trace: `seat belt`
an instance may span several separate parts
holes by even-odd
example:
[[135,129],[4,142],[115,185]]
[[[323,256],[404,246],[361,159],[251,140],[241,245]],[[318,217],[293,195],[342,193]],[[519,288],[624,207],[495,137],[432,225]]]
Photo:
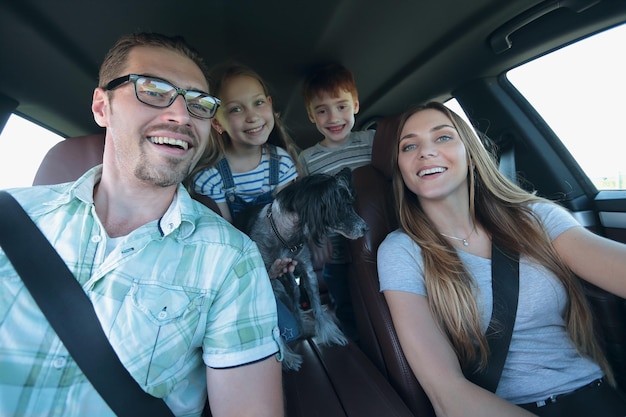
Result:
[[105,335],[91,302],[80,285],[63,260],[16,200],[7,191],[0,191],[0,245],[20,276],[28,290],[72,357],[96,390],[117,416],[125,416],[129,417],[146,416],[173,417],[174,415],[161,398],[157,398],[145,392],[133,378],[120,361]]
[[499,165],[498,166],[501,173],[514,184],[519,184],[517,176],[516,168],[515,163],[515,151],[514,144],[511,144],[509,148],[502,151],[500,155]]
[[519,254],[507,252],[492,242],[492,286],[493,308],[490,323],[486,333],[489,350],[489,355],[487,365],[484,369],[478,370],[477,364],[464,374],[468,380],[490,391],[495,393],[500,379],[509,348],[516,316],[519,292]]

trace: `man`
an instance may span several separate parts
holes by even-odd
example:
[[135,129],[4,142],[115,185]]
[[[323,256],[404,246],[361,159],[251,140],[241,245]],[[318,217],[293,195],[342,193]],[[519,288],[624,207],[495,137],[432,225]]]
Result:
[[[200,57],[180,39],[154,34],[136,34],[121,38],[107,55],[100,71],[100,82],[93,95],[92,110],[97,124],[107,129],[103,165],[92,169],[73,184],[10,191],[54,246],[89,296],[104,330],[121,361],[144,390],[155,397],[162,397],[175,415],[200,415],[207,395],[213,416],[283,416],[281,369],[278,357],[276,306],[267,274],[255,244],[210,210],[191,199],[181,184],[207,147],[211,119],[220,102],[209,94],[205,67]],[[38,308],[2,250],[0,255],[0,415],[107,416],[114,414],[89,384]]]

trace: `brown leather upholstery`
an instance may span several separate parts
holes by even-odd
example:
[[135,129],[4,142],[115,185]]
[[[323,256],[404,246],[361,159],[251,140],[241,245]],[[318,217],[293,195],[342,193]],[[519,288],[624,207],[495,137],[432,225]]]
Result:
[[50,149],[43,159],[33,181],[33,185],[43,185],[56,184],[74,181],[91,168],[102,163],[104,147],[104,133],[70,138],[58,143]]
[[370,227],[364,237],[351,242],[351,248],[353,260],[349,276],[357,324],[359,331],[361,348],[387,378],[414,414],[421,417],[434,416],[434,412],[430,403],[424,392],[412,373],[400,346],[385,299],[379,289],[377,269],[377,249],[388,233],[396,229],[397,224],[391,179],[392,173],[392,153],[395,149],[394,142],[399,122],[399,115],[380,120],[377,127],[373,146],[372,163],[354,170],[353,176],[356,193],[355,209]]
[[297,343],[294,350],[303,356],[303,364],[298,372],[283,372],[286,415],[290,417],[420,417],[422,416],[412,413],[385,378],[358,347],[351,341],[345,346],[323,346],[316,343],[315,339],[307,339]]
[[[69,138],[58,143],[50,149],[43,159],[33,181],[33,185],[43,185],[64,183],[76,180],[88,170],[93,167],[102,163],[104,149],[105,137],[104,133]],[[193,194],[192,197],[217,213],[222,215],[216,203],[209,197],[201,195]]]

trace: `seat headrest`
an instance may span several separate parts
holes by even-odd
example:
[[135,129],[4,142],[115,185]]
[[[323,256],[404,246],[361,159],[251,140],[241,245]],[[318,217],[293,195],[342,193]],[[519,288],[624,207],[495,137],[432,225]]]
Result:
[[372,165],[383,174],[386,179],[391,180],[393,173],[393,156],[396,151],[396,137],[400,121],[401,114],[391,116],[387,117],[378,122],[374,139],[372,150]]
[[[47,185],[56,184],[74,181],[80,177],[87,171],[97,165],[101,164],[103,160],[105,137],[104,133],[69,138],[62,141],[53,146],[44,157],[34,178],[33,185]],[[195,194],[191,197],[220,215],[222,215],[215,201],[209,197]]]
[[104,147],[104,133],[69,138],[62,141],[53,146],[44,157],[34,178],[33,185],[42,185],[55,184],[73,181],[77,179],[88,170],[93,167],[102,163]]

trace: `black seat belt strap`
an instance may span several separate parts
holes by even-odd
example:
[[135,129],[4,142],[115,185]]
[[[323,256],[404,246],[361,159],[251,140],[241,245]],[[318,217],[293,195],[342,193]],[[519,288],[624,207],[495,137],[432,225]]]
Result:
[[15,199],[7,191],[0,191],[0,245],[41,310],[69,352],[84,374],[111,409],[119,416],[174,416],[162,399],[151,396],[142,389],[122,364],[105,335],[91,302],[78,282],[56,251]]
[[489,354],[487,366],[483,370],[466,373],[467,379],[488,390],[495,393],[500,379],[509,348],[516,316],[519,294],[519,254],[505,251],[492,242],[492,276],[493,310],[489,326],[486,335],[489,348]]

